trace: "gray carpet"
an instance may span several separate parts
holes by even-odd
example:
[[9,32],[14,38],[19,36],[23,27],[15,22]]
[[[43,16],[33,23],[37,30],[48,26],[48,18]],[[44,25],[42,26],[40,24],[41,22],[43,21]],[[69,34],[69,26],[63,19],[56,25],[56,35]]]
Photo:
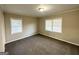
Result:
[[6,44],[6,52],[9,52],[10,55],[78,55],[79,53],[79,47],[68,43],[64,42],[51,38],[41,35],[36,35],[23,39],[19,40],[8,44]]
[[8,55],[8,52],[0,52],[0,55]]

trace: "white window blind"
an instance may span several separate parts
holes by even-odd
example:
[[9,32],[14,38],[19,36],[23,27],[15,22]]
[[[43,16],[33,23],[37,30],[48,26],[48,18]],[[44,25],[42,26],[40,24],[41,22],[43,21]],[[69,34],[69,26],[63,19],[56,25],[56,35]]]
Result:
[[17,19],[11,18],[11,34],[19,33],[22,32],[22,19]]
[[57,18],[53,20],[53,27],[52,25],[53,29],[53,32],[57,32],[61,33],[62,31],[62,18]]
[[53,23],[52,25],[52,20],[46,20],[45,23],[45,30],[50,31],[52,31],[52,27]]
[[48,20],[45,20],[45,29],[46,31],[57,32],[61,33],[62,31],[62,18],[60,17],[52,19]]

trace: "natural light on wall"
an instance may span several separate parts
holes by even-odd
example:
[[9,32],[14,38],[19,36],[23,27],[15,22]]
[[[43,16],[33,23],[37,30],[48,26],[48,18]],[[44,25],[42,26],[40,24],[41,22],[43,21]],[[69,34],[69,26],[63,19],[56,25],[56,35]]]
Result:
[[14,34],[22,32],[22,19],[19,19],[11,18],[11,34]]
[[45,21],[45,29],[46,31],[55,32],[62,33],[62,18],[60,17],[56,17],[58,18],[50,19],[49,21],[49,19]]

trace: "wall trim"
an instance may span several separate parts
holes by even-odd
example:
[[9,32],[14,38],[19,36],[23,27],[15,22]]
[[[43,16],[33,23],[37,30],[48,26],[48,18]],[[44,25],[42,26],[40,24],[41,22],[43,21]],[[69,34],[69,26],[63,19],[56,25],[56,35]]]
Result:
[[34,34],[27,36],[20,38],[13,40],[5,42],[5,44],[7,44],[15,41],[22,40],[22,39],[30,37],[37,34],[36,32],[35,34]]
[[66,40],[60,39],[53,37],[49,36],[45,34],[39,33],[39,34],[52,38],[56,38],[54,39],[59,40],[73,45],[79,46],[79,44],[74,43]]
[[[52,37],[45,34],[39,33],[35,33],[37,34],[32,34],[32,35],[20,38],[15,40],[9,41],[4,44],[6,44],[16,41],[26,38],[31,37],[31,36],[39,34],[42,35],[52,38]],[[60,39],[53,37],[54,38],[61,41],[71,44],[78,46],[79,46],[79,44],[74,43],[66,40]]]
[[79,11],[79,8],[73,8],[75,9],[66,10],[62,12],[59,12],[59,14],[63,14],[76,11]]
[[71,8],[73,9],[66,10],[59,12],[55,12],[55,13],[48,16],[44,16],[43,18],[48,17],[52,17],[53,16],[65,14],[76,11],[79,11],[79,7],[75,7],[77,8]]

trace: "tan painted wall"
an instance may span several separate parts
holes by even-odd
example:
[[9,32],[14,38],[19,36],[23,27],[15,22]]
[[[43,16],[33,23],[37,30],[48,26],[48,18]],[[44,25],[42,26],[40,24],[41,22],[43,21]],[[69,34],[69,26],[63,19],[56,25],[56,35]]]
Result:
[[[4,16],[5,14],[5,23],[6,29],[5,27],[6,31],[6,43],[10,42],[23,38],[28,37],[35,34],[40,33],[44,35],[46,35],[50,37],[58,39],[64,41],[77,45],[79,45],[79,11],[75,11],[73,12],[69,12],[64,14],[52,16],[46,17],[39,19],[38,19],[31,17],[23,16],[12,14],[5,13]],[[45,20],[48,19],[52,19],[58,16],[61,16],[63,20],[62,21],[62,30],[63,32],[62,33],[58,33],[54,32],[45,31]],[[11,17],[16,18],[22,18],[23,20],[23,32],[21,33],[16,34],[12,35],[11,36],[11,32],[10,19]]]
[[[73,12],[69,12],[64,14],[52,16],[41,18],[39,21],[39,33],[44,34],[42,35],[46,35],[50,37],[58,39],[64,41],[77,45],[79,45],[79,11],[75,11]],[[52,32],[45,31],[45,20],[48,19],[52,19],[58,16],[61,16],[62,18],[62,31],[64,32],[60,33]]]
[[2,11],[0,9],[0,52],[5,52],[5,30],[4,21],[4,17]]
[[[7,43],[21,39],[27,37],[31,36],[35,34],[37,34],[37,20],[35,18],[31,17],[24,16],[12,14],[5,13],[4,15],[5,17],[5,22],[6,36],[6,43]],[[22,20],[23,25],[23,29],[22,33],[12,34],[11,33],[11,29],[10,20],[11,16],[13,18],[22,18],[23,22]]]

